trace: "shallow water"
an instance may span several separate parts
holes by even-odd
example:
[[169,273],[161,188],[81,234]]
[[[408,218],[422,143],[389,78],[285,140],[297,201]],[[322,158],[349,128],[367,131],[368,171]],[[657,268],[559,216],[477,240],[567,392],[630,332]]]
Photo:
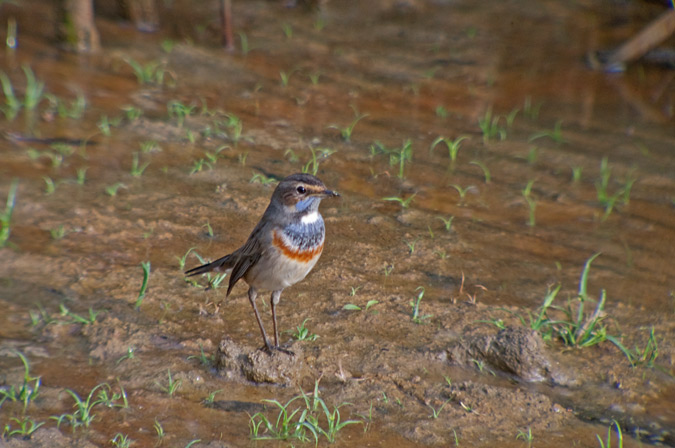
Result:
[[[20,66],[28,63],[49,93],[72,101],[80,91],[88,102],[82,119],[53,117],[45,100],[36,112],[1,121],[0,198],[6,198],[12,178],[20,179],[8,248],[0,249],[0,300],[7,311],[0,316],[0,386],[19,383],[24,369],[10,349],[18,349],[30,359],[31,373],[42,377],[43,395],[27,409],[30,416],[55,428],[50,416],[72,411],[68,387],[82,396],[104,381],[128,393],[129,409],[96,407],[99,416],[87,431],[61,426],[61,433],[103,446],[119,432],[145,446],[158,440],[153,424],[159,420],[166,431],[165,446],[183,446],[193,439],[248,445],[249,415],[262,410],[261,399],[287,401],[319,380],[328,404],[352,403],[340,408],[344,419],[372,415],[370,425],[349,425],[338,434],[338,446],[449,445],[457,438],[463,446],[526,446],[518,432],[532,430],[535,442],[551,446],[597,446],[596,433],[604,437],[611,417],[626,427],[626,446],[640,446],[634,435],[647,426],[643,439],[672,441],[675,413],[673,402],[674,267],[671,262],[675,237],[675,82],[672,70],[637,63],[619,76],[589,71],[584,61],[588,51],[613,47],[661,11],[656,6],[516,1],[487,6],[464,2],[330,2],[317,11],[283,8],[273,2],[234,2],[235,26],[248,40],[248,50],[227,54],[216,46],[215,5],[178,2],[162,10],[163,33],[144,35],[105,13],[97,20],[105,49],[100,56],[78,56],[60,53],[47,26],[53,12],[40,2],[2,8],[0,19],[16,15],[20,31],[17,51],[3,50],[2,65],[20,93],[26,85]],[[223,288],[207,291],[184,282],[179,261],[190,247],[208,260],[223,256],[243,242],[266,206],[274,186],[252,181],[257,174],[276,179],[312,166],[312,148],[316,153],[317,175],[343,197],[321,204],[328,232],[325,252],[309,278],[284,292],[279,310],[280,327],[289,333],[304,321],[318,340],[293,343],[302,347],[304,372],[292,388],[232,381],[195,359],[202,350],[212,356],[224,335],[254,350],[260,337],[242,285],[225,301]],[[583,263],[598,251],[587,282],[591,298],[605,290],[608,331],[629,348],[644,347],[653,326],[658,343],[656,368],[633,367],[609,341],[587,349],[564,349],[558,340],[547,345],[574,378],[567,386],[533,385],[446,362],[446,347],[476,332],[497,332],[490,320],[518,326],[520,316],[539,308],[548,289],[560,282],[559,306],[576,293]],[[164,86],[140,85],[125,59],[161,62],[166,69]],[[140,119],[123,118],[107,137],[98,128],[103,116],[120,118],[129,104],[143,111]],[[166,110],[171,99],[195,108],[183,124]],[[429,149],[439,136],[452,140],[465,135],[454,163],[444,143]],[[147,293],[136,311],[143,261],[152,263]],[[598,201],[605,157],[608,195],[616,197],[611,210]],[[82,316],[98,311],[95,324],[72,323],[60,305]],[[418,294],[424,286],[420,325],[412,322],[410,303]],[[491,110],[496,134],[486,139],[478,123]],[[52,138],[80,140],[58,161],[59,147]],[[166,394],[167,369],[182,383],[174,397]],[[16,403],[4,403],[1,424],[22,411]],[[134,153],[147,167],[140,177],[131,175]],[[348,142],[339,133],[361,114]],[[399,153],[409,139],[412,156],[401,165]],[[382,198],[414,196],[407,207]],[[377,300],[367,311],[344,311],[348,302],[363,307]],[[530,181],[534,220],[523,192]],[[217,389],[215,407],[201,403]],[[76,170],[85,168],[87,180],[79,186]],[[185,269],[199,264],[193,253],[186,258]],[[226,124],[234,116],[241,120],[241,131]],[[176,44],[169,53],[160,48],[167,38]],[[157,147],[143,152],[142,142],[155,141]],[[263,320],[269,323],[269,307],[262,305]],[[447,402],[437,419],[428,415]],[[120,183],[115,196],[105,190]]]

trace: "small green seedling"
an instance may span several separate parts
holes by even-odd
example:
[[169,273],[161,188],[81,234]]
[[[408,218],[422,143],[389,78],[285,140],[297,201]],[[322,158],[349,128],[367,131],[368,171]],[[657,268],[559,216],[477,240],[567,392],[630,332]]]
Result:
[[78,92],[77,97],[69,103],[52,94],[45,94],[45,98],[50,102],[49,109],[57,114],[61,118],[80,119],[84,114],[86,107],[86,99],[83,93]]
[[170,74],[175,82],[175,76],[165,68],[165,64],[157,61],[151,61],[143,65],[130,58],[125,58],[124,60],[132,69],[136,77],[139,84],[148,84],[160,86],[164,85],[165,77],[168,72]]
[[617,436],[618,444],[618,448],[623,448],[623,437],[622,430],[619,423],[614,419],[608,428],[607,436],[604,442],[597,433],[596,436],[601,448],[611,448],[611,441],[612,427],[615,427]]
[[243,32],[239,32],[238,35],[240,40],[240,44],[241,52],[245,57],[251,50],[251,47],[250,47],[247,35]]
[[532,433],[531,427],[528,427],[526,432],[522,430],[519,430],[516,436],[516,440],[517,440],[521,439],[527,443],[528,448],[532,447],[534,437]]
[[163,386],[163,385],[156,381],[155,384],[159,386],[162,390],[172,397],[181,385],[182,381],[181,379],[175,380],[173,378],[170,369],[168,369],[168,381],[167,386]]
[[359,289],[360,289],[364,286],[361,285],[359,286],[353,287],[353,286],[349,288],[351,289],[349,295],[351,296],[355,296]]
[[312,85],[318,85],[321,74],[321,72],[317,71],[318,72],[310,73],[308,76]]
[[58,184],[52,179],[51,178],[47,176],[43,176],[43,179],[45,183],[45,194],[48,195],[52,195],[55,191]]
[[129,359],[133,359],[135,355],[135,348],[131,346],[127,348],[127,353],[119,358],[116,362],[116,365],[118,365],[123,361]]
[[203,403],[207,406],[209,406],[209,407],[213,405],[215,401],[215,396],[219,393],[223,391],[223,389],[219,389],[209,393],[208,397],[204,399]]
[[313,175],[317,175],[319,167],[319,163],[317,158],[316,151],[312,146],[308,149],[310,149],[312,156],[310,160],[302,167],[302,173],[310,173]]
[[450,232],[452,228],[452,223],[455,217],[453,216],[451,216],[448,218],[447,219],[440,216],[436,217],[443,222],[445,230],[448,232]]
[[417,241],[418,242],[420,238],[421,237],[418,237],[411,241],[405,241],[409,251],[410,256],[411,255],[414,253]]
[[418,193],[414,193],[414,194],[405,199],[397,197],[387,197],[381,198],[385,201],[389,201],[398,202],[401,206],[401,207],[405,209],[408,208],[413,199],[416,195]]
[[488,320],[479,320],[475,322],[480,323],[486,323],[491,324],[495,326],[499,329],[502,330],[506,328],[506,326],[503,320],[501,319],[490,319]]
[[14,417],[10,418],[10,422],[14,422],[18,424],[18,428],[13,428],[11,423],[5,424],[2,433],[2,438],[9,438],[15,436],[20,436],[26,440],[30,439],[31,435],[40,427],[46,423],[44,422],[36,423],[32,418],[25,416],[22,418],[18,418]]
[[105,188],[105,192],[110,196],[113,197],[117,195],[119,189],[122,188],[127,188],[125,184],[121,182],[118,182]]
[[464,203],[466,194],[470,191],[476,188],[477,187],[472,186],[472,185],[465,188],[463,188],[460,186],[456,184],[451,184],[450,186],[455,189],[458,193],[460,197],[460,202],[459,200],[458,205],[463,205]]
[[440,415],[441,412],[446,405],[451,399],[447,399],[438,409],[435,408],[431,405],[426,405],[432,410],[432,414],[430,417],[434,419],[437,419]]
[[202,227],[202,228],[206,228],[207,234],[209,238],[213,238],[214,234],[213,230],[210,224],[207,219],[207,221]]
[[436,146],[441,143],[445,144],[448,150],[449,156],[452,163],[454,163],[456,159],[462,141],[469,138],[466,136],[460,136],[453,140],[442,136],[438,136],[432,143],[429,149],[432,153]]
[[140,142],[139,146],[142,154],[146,154],[160,152],[161,150],[160,146],[156,140],[148,140],[146,141]]
[[252,183],[260,183],[264,185],[267,185],[273,183],[277,181],[277,179],[273,177],[269,177],[261,173],[255,173],[252,177],[249,182]]
[[502,116],[492,116],[492,107],[489,107],[486,111],[484,116],[479,119],[479,126],[483,134],[483,140],[486,145],[488,141],[493,139],[498,136],[500,137],[500,140],[504,140],[507,134],[506,129],[499,125]]
[[76,171],[76,177],[77,175],[76,181],[77,185],[81,186],[84,185],[86,178],[86,173],[88,169],[87,167],[82,167],[84,168],[78,168]]
[[403,180],[404,176],[404,168],[406,161],[412,161],[412,154],[413,150],[412,145],[412,141],[408,138],[401,147],[390,154],[390,165],[394,165],[398,163],[399,167],[398,178]]
[[162,440],[166,435],[164,431],[163,427],[156,417],[155,420],[153,427],[155,430],[157,435],[158,441],[158,443],[162,441]]
[[529,95],[525,98],[523,110],[524,114],[527,118],[531,120],[535,120],[538,118],[540,110],[544,102],[539,102],[533,105],[532,99]]
[[134,121],[141,117],[143,113],[142,109],[136,107],[131,105],[127,105],[129,106],[124,106],[121,108],[123,112],[124,111],[126,119],[129,121]]
[[9,189],[4,211],[0,215],[0,248],[5,247],[8,243],[11,231],[11,219],[16,203],[16,194],[19,183],[18,179],[13,179]]
[[14,354],[20,358],[24,368],[23,383],[18,388],[13,385],[4,387],[0,389],[0,407],[5,401],[16,402],[21,402],[23,405],[23,413],[25,413],[29,404],[37,399],[41,383],[41,377],[33,377],[30,372],[30,366],[28,360],[21,352],[13,351]]
[[[57,429],[64,420],[68,421],[72,428],[75,429],[81,426],[88,428],[97,416],[93,412],[94,407],[100,404],[110,407],[128,407],[126,400],[126,393],[116,394],[115,392],[110,398],[107,393],[111,391],[110,386],[106,383],[101,383],[92,389],[85,400],[82,400],[77,393],[69,389],[64,390],[75,400],[75,412],[70,414],[66,413],[59,416],[49,417],[57,421]],[[116,403],[119,399],[123,399],[125,404]],[[99,392],[96,397],[94,395],[97,390]]]
[[293,37],[293,30],[291,25],[287,23],[283,23],[282,25],[282,29],[285,37],[289,40]]
[[59,304],[61,321],[58,323],[63,324],[76,324],[89,325],[95,323],[98,315],[101,311],[94,311],[92,307],[89,308],[89,317],[84,317],[79,315],[71,311],[63,304]]
[[529,211],[529,215],[528,224],[530,227],[534,227],[536,223],[536,217],[535,213],[536,209],[536,203],[535,199],[531,195],[531,190],[535,180],[531,179],[521,193],[525,200],[528,206]]
[[536,163],[538,156],[539,152],[539,148],[536,146],[531,146],[529,149],[527,157],[526,157],[528,164],[533,165]]
[[482,169],[484,176],[484,180],[487,185],[491,182],[491,175],[489,170],[486,165],[482,162],[477,160],[474,160],[468,163],[475,165]]
[[365,118],[369,116],[369,114],[360,114],[354,109],[355,114],[356,116],[354,120],[347,126],[342,128],[337,125],[333,124],[328,126],[329,129],[335,129],[339,131],[342,139],[348,143],[351,139],[354,128],[358,122]]
[[185,254],[181,257],[176,256],[175,258],[178,259],[179,264],[179,268],[182,272],[183,271],[185,266],[188,255],[197,247],[192,247],[187,250]]
[[425,315],[420,315],[420,303],[425,293],[425,288],[421,286],[415,289],[419,291],[415,301],[409,301],[412,308],[412,319],[414,323],[418,324],[422,324],[424,320],[431,318],[433,315],[429,314]]
[[129,448],[134,442],[133,440],[129,438],[129,436],[121,433],[117,433],[110,441],[113,446],[117,448]]
[[572,182],[574,183],[578,183],[581,179],[581,178],[583,167],[579,166],[575,166],[577,167],[572,167]]
[[658,344],[654,331],[653,325],[651,328],[649,338],[643,350],[637,347],[631,352],[632,359],[628,358],[634,366],[644,366],[650,368],[654,367],[655,362],[659,355]]
[[200,354],[198,355],[191,355],[187,357],[188,360],[193,359],[199,359],[201,365],[209,367],[213,365],[214,363],[214,356],[210,356],[205,353],[203,347],[203,346],[200,342]]
[[299,341],[315,341],[319,336],[316,334],[310,333],[309,329],[305,326],[306,322],[311,318],[307,318],[298,326],[296,326],[296,330],[292,334],[293,338]]
[[141,177],[143,173],[148,166],[150,162],[146,162],[142,164],[139,161],[139,153],[135,151],[132,155],[132,160],[131,175],[134,177]]
[[120,124],[122,117],[113,118],[111,119],[106,116],[108,115],[102,115],[97,123],[98,128],[104,136],[108,137],[111,135],[113,127],[117,127]]
[[553,131],[544,131],[537,133],[533,134],[529,139],[530,142],[545,137],[551,138],[555,142],[559,144],[564,142],[562,135],[562,120],[559,120],[555,123]]
[[280,71],[279,74],[281,81],[281,83],[283,87],[287,87],[289,82],[292,75],[296,70],[291,70],[290,72]]
[[143,261],[141,265],[143,272],[143,278],[141,287],[138,296],[134,305],[135,309],[139,309],[147,291],[148,281],[150,273],[151,267],[150,261]]
[[[267,418],[262,412],[257,413],[250,417],[249,426],[252,440],[297,440],[301,442],[306,442],[310,440],[309,435],[313,437],[316,445],[318,445],[319,437],[323,435],[329,443],[334,443],[340,430],[348,425],[362,423],[355,420],[342,421],[339,408],[350,403],[343,403],[333,407],[332,413],[319,393],[318,381],[315,381],[314,393],[306,393],[301,389],[300,394],[294,397],[284,405],[276,400],[263,400],[264,402],[276,406],[279,410],[276,422]],[[299,407],[292,410],[291,405],[297,401],[303,402],[305,407]]]
[[23,103],[23,107],[27,110],[34,110],[43,99],[45,83],[37,80],[31,68],[27,65],[23,65],[22,68],[26,78],[26,88]]
[[168,114],[170,118],[176,118],[177,120],[178,127],[183,127],[186,118],[193,114],[196,107],[195,105],[186,105],[176,100],[172,100],[167,103]]
[[390,275],[394,268],[394,266],[393,264],[385,263],[384,270],[385,277],[387,277]]
[[0,82],[5,98],[5,104],[0,107],[0,111],[2,111],[7,119],[11,121],[15,118],[18,112],[21,108],[21,101],[17,97],[10,79],[4,71],[0,71]]
[[520,110],[518,108],[514,108],[505,118],[506,120],[507,128],[510,129],[512,127],[516,117]]
[[366,304],[364,308],[354,304],[347,304],[343,306],[344,311],[345,310],[356,311],[366,311],[366,312],[373,306],[379,303],[379,301],[374,299],[370,299]]

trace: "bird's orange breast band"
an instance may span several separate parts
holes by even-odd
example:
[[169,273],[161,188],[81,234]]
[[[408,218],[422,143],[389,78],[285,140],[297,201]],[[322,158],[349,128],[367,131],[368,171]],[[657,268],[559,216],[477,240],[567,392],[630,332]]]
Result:
[[283,255],[295,261],[303,263],[307,263],[309,262],[322,253],[323,247],[323,243],[314,248],[306,250],[295,249],[287,245],[282,237],[277,231],[273,231],[273,245],[281,251]]

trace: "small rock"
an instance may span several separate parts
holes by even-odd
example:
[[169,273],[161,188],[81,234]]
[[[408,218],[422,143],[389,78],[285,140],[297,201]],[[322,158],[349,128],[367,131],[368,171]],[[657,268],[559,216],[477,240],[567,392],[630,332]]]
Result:
[[215,355],[215,363],[217,371],[230,379],[242,381],[246,380],[258,383],[267,383],[283,385],[288,385],[294,383],[299,379],[303,365],[303,353],[299,346],[293,347],[293,354],[274,349],[271,353],[261,349],[252,350],[242,347],[227,337],[221,341]]
[[453,364],[472,365],[475,359],[485,361],[490,367],[515,376],[529,382],[538,382],[548,380],[554,382],[566,376],[558,372],[557,364],[551,360],[542,339],[538,333],[530,329],[522,327],[508,327],[493,335],[479,334],[455,344],[447,349],[448,359]]

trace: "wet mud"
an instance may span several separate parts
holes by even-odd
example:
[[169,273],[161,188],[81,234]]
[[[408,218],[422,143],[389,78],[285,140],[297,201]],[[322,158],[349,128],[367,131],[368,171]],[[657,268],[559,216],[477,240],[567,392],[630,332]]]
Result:
[[[607,12],[607,3],[511,2],[492,6],[463,2],[327,2],[317,9],[287,8],[273,2],[233,2],[235,28],[239,30],[237,51],[227,54],[218,45],[216,2],[175,2],[160,9],[161,32],[141,34],[102,7],[97,21],[103,49],[98,55],[78,56],[59,51],[47,26],[55,13],[43,1],[1,6],[0,24],[15,16],[20,29],[18,48],[2,50],[2,68],[20,96],[27,86],[23,66],[28,64],[49,93],[69,105],[81,93],[88,103],[81,118],[66,118],[45,98],[35,111],[0,117],[0,214],[16,178],[18,185],[7,246],[0,249],[0,406],[1,447],[121,446],[122,434],[139,446],[195,446],[303,445],[298,439],[252,441],[255,423],[266,417],[274,426],[282,404],[296,417],[317,415],[323,429],[338,410],[343,426],[335,436],[335,446],[598,446],[615,421],[621,427],[625,446],[675,445],[675,297],[675,266],[671,263],[675,237],[675,85],[669,69],[639,62],[620,75],[593,72],[583,64],[586,52],[616,45],[661,11],[657,5],[623,4]],[[227,298],[216,277],[184,278],[183,271],[240,247],[264,211],[277,180],[303,170],[313,172],[342,198],[321,204],[327,232],[323,256],[307,279],[284,291],[278,310],[281,346],[293,353],[260,351],[260,334],[242,284]],[[600,251],[588,271],[579,334],[588,330],[614,339],[583,347],[564,343],[561,328],[579,315],[579,291],[584,262]],[[164,69],[162,82],[139,84],[128,60],[157,64]],[[550,324],[533,330],[548,295],[561,285],[545,315]],[[260,294],[258,306],[266,326],[272,325],[268,295]],[[40,377],[39,392],[24,404],[14,392],[27,384],[28,396]],[[73,394],[89,404],[93,420],[85,424]],[[30,421],[44,424],[25,437],[19,428]],[[464,135],[454,159],[450,145]],[[142,263],[150,262],[146,290]],[[328,445],[330,437],[319,433],[318,445]],[[263,423],[258,437],[274,435]],[[604,294],[604,310],[595,309]]]

